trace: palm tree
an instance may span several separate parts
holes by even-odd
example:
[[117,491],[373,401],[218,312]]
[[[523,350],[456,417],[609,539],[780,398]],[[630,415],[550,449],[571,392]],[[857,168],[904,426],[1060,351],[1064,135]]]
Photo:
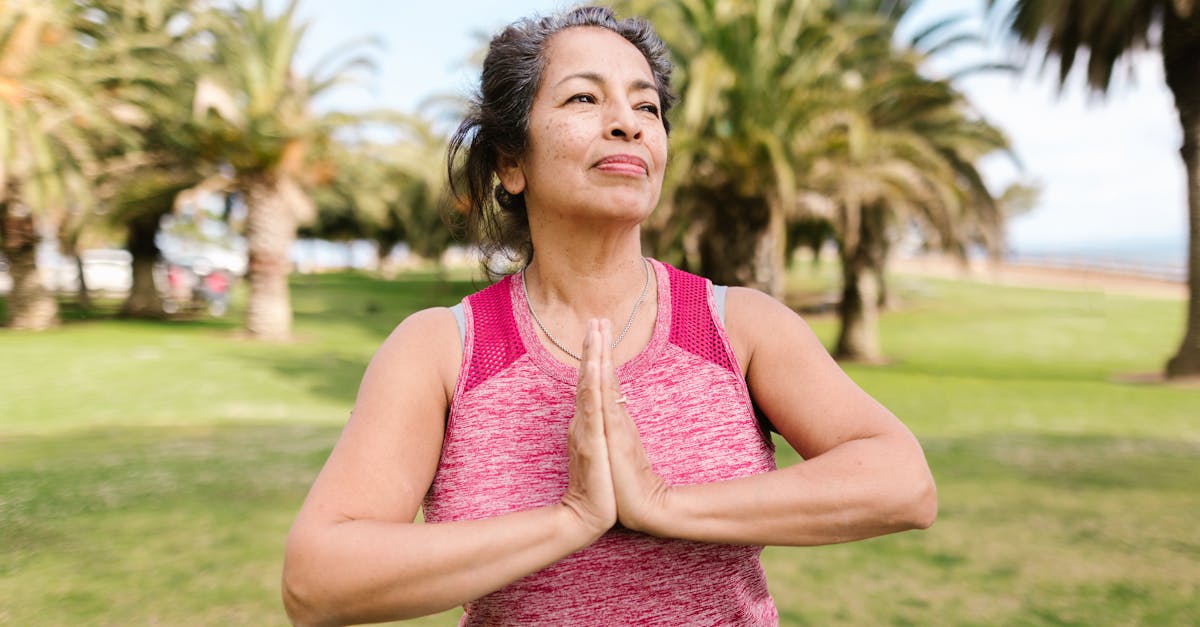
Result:
[[130,124],[138,139],[138,151],[124,155],[125,166],[105,179],[97,190],[97,198],[107,206],[106,221],[109,226],[124,231],[126,246],[132,257],[132,286],[120,313],[135,317],[160,317],[164,314],[161,296],[152,272],[161,255],[156,242],[161,218],[173,210],[178,194],[199,184],[213,173],[200,152],[191,109],[203,52],[200,46],[204,34],[197,26],[207,7],[197,0],[76,0],[82,16],[76,20],[75,30],[94,43],[89,49],[89,65],[111,68],[101,82],[132,114]]
[[884,276],[891,242],[911,229],[918,231],[929,246],[964,255],[968,244],[983,244],[995,253],[1001,249],[1002,215],[975,166],[982,155],[1008,146],[1003,134],[983,121],[967,117],[961,97],[948,83],[920,78],[911,67],[881,72],[866,80],[861,99],[849,100],[842,112],[847,122],[823,133],[805,180],[810,189],[832,202],[834,228],[841,258],[843,285],[839,309],[841,324],[835,355],[841,359],[876,361],[882,359],[875,322],[885,289]]
[[55,234],[65,218],[89,213],[93,204],[92,184],[105,170],[95,147],[107,142],[129,145],[128,133],[123,132],[118,109],[97,79],[107,68],[80,63],[86,52],[71,27],[77,6],[61,0],[50,2],[33,0],[0,4],[0,234],[14,284],[8,300],[7,325],[14,328],[43,329],[58,323],[55,297],[41,285],[36,260],[37,245],[47,235]]
[[673,117],[672,156],[661,206],[646,227],[654,249],[682,243],[683,261],[717,282],[753,286],[778,296],[782,294],[787,216],[795,210],[799,188],[796,174],[801,165],[790,141],[826,109],[840,59],[856,44],[854,27],[835,25],[824,18],[828,3],[796,0],[764,0],[760,2],[714,2],[710,0],[679,0],[667,3],[629,1],[624,9],[650,17],[660,28],[679,70],[677,83],[682,105]]
[[[718,282],[754,285],[779,296],[786,249],[786,224],[817,220],[832,223],[841,252],[843,273],[842,330],[836,353],[842,358],[874,361],[880,358],[875,320],[889,244],[896,232],[917,225],[933,243],[960,250],[972,239],[996,242],[1000,216],[974,165],[982,154],[1007,145],[1002,135],[971,112],[949,82],[927,79],[917,70],[925,57],[912,49],[898,50],[893,43],[896,23],[909,3],[860,0],[725,2],[678,0],[672,3],[630,7],[647,10],[658,24],[668,24],[662,33],[681,67],[681,104],[672,141],[674,187],[664,191],[668,208],[657,219],[688,217],[703,222],[704,227],[686,226],[681,238],[690,256],[699,256],[701,271]],[[917,39],[935,37],[944,25],[934,25]],[[957,40],[943,35],[942,44]]]
[[[878,36],[862,39],[849,60],[840,104],[798,141],[806,143],[808,169],[801,178],[806,187],[828,202],[842,263],[843,287],[839,310],[842,323],[834,355],[844,360],[881,361],[876,322],[879,304],[886,300],[885,269],[892,240],[915,229],[930,247],[951,251],[964,258],[968,245],[982,245],[998,257],[1003,245],[1003,214],[975,166],[984,155],[1009,147],[1005,136],[975,113],[949,81],[925,78],[919,70],[927,57],[916,46],[949,23],[937,25],[919,35],[908,47],[896,50],[893,43],[896,21],[885,12],[891,8],[871,1],[857,3],[855,10],[880,18]],[[968,41],[971,37],[954,33],[934,41]]]
[[328,167],[315,167],[311,155],[332,140],[333,132],[357,121],[353,117],[340,114],[317,115],[312,108],[314,98],[346,80],[348,71],[367,63],[362,57],[349,58],[327,71],[325,63],[319,63],[313,74],[301,77],[295,70],[295,59],[307,26],[296,24],[296,0],[291,0],[279,15],[269,15],[263,0],[259,0],[250,8],[236,6],[218,16],[210,26],[215,36],[214,56],[217,73],[199,80],[195,106],[205,128],[206,144],[226,161],[233,172],[233,188],[247,208],[245,232],[249,251],[248,275],[250,294],[246,315],[246,329],[251,336],[263,339],[288,339],[292,318],[287,279],[291,269],[290,255],[298,225],[314,218],[316,209],[305,186],[322,181],[328,174]]
[[335,155],[330,162],[337,164],[330,184],[313,194],[319,211],[317,221],[306,232],[332,239],[369,238],[376,243],[381,260],[401,241],[406,242],[415,254],[436,260],[451,242],[450,233],[442,219],[449,197],[444,181],[446,137],[434,131],[431,121],[415,116],[395,115],[389,120],[392,130],[399,131],[399,137],[387,143],[363,142],[350,145],[334,144]]
[[399,221],[403,227],[403,239],[417,255],[436,260],[453,241],[452,234],[453,221],[458,214],[452,204],[453,200],[446,183],[446,151],[448,138],[436,130],[434,120],[418,115],[401,115],[393,118],[393,126],[400,134],[400,138],[388,146],[381,155],[382,159],[395,174],[400,183]]
[[[1166,364],[1167,377],[1200,376],[1200,62],[1200,4],[1192,0],[1129,0],[1122,2],[1091,2],[1084,0],[1016,0],[1006,15],[1011,32],[1023,43],[1044,42],[1047,62],[1057,57],[1060,83],[1065,81],[1075,65],[1079,52],[1088,51],[1086,73],[1088,85],[1099,93],[1107,92],[1116,63],[1133,52],[1150,48],[1157,32],[1168,87],[1173,93],[1182,128],[1183,143],[1180,149],[1187,175],[1189,230],[1188,267],[1188,309],[1185,332],[1178,351]],[[988,5],[995,11],[1000,3],[989,0]]]

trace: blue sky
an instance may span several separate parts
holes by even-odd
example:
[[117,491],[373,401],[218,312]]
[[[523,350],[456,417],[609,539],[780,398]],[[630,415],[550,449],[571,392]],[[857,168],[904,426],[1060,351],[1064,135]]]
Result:
[[[1037,209],[1010,222],[1009,240],[1018,250],[1035,251],[1155,241],[1175,241],[1181,248],[1186,227],[1185,175],[1178,151],[1181,135],[1171,96],[1164,84],[1160,60],[1156,54],[1142,54],[1130,63],[1134,80],[1122,71],[1107,99],[1088,95],[1079,76],[1060,95],[1051,71],[1042,75],[1032,70],[1020,75],[979,75],[960,82],[972,103],[989,119],[1009,133],[1024,171],[1005,158],[990,159],[984,171],[995,189],[1023,176],[1040,180],[1044,189]],[[373,34],[384,44],[374,55],[379,67],[371,88],[350,89],[336,97],[336,106],[351,108],[393,107],[412,111],[423,99],[438,93],[466,93],[474,80],[466,59],[479,48],[481,39],[514,19],[537,12],[545,13],[573,3],[550,0],[445,0],[429,2],[363,0],[301,0],[300,14],[311,23],[301,58],[307,62],[349,39]],[[982,0],[926,0],[909,22],[918,26],[948,14],[979,15]],[[999,39],[987,54],[1003,60],[1012,48]]]

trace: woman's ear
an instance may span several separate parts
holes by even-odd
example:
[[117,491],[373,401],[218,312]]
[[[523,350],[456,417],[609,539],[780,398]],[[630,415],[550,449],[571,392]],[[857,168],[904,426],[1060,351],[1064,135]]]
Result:
[[497,175],[504,190],[513,196],[520,194],[525,190],[526,185],[526,181],[524,173],[520,163],[517,158],[501,154],[498,160],[497,171]]

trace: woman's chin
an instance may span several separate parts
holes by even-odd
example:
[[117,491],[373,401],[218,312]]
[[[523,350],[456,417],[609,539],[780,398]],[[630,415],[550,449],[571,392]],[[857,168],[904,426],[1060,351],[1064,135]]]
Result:
[[[588,226],[587,228],[593,228],[607,223],[620,224],[637,224],[647,219],[654,209],[654,205],[649,205],[644,197],[634,198],[624,198],[607,196],[602,198],[594,198],[585,204],[576,206],[568,210],[556,212],[561,216]],[[531,214],[535,213],[536,209],[531,209]]]
[[624,221],[633,221],[640,222],[647,218],[652,212],[657,203],[658,197],[648,198],[645,193],[613,193],[604,195],[598,199],[600,203],[597,210],[600,214]]
[[597,212],[597,218],[602,221],[617,224],[639,224],[647,219],[654,208],[643,205],[624,205],[616,204],[608,206]]

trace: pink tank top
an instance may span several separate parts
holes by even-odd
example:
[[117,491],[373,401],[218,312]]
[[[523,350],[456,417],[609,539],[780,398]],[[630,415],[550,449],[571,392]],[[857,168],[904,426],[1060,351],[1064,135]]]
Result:
[[[513,275],[464,299],[465,326],[464,357],[449,415],[439,467],[424,503],[425,521],[436,522],[487,518],[557,503],[567,487],[566,433],[573,414],[577,369],[557,361],[539,342],[524,299],[520,275]],[[612,625],[777,625],[778,617],[759,559],[762,547],[710,544],[657,537],[613,529],[592,545],[465,606],[463,625],[599,624]],[[741,371],[714,306],[712,285],[706,280],[652,260],[658,284],[658,311],[652,340],[638,356],[618,368],[618,378],[653,468],[671,485],[721,481],[774,470],[773,445],[759,428]]]

